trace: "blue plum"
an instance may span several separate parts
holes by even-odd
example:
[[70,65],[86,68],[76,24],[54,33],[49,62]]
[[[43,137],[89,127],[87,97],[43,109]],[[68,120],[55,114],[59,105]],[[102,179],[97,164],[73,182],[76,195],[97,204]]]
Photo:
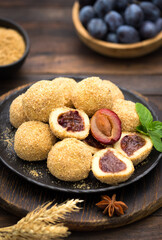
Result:
[[106,41],[114,43],[118,43],[118,39],[116,34],[114,33],[108,33],[106,37]]
[[110,12],[106,14],[104,19],[108,27],[111,32],[116,32],[117,28],[123,24],[123,19],[122,17],[118,12],[114,11],[110,11]]
[[91,19],[87,26],[88,32],[94,37],[99,39],[103,39],[105,37],[108,30],[106,23],[101,19],[97,18],[92,18],[94,19]]
[[143,22],[140,28],[140,34],[142,39],[147,39],[152,38],[157,34],[157,30],[156,26],[153,22],[149,21],[144,21],[146,22]]
[[120,43],[133,43],[138,42],[140,41],[140,37],[138,32],[134,27],[126,25],[124,25],[120,26],[117,30],[117,37]]
[[140,3],[140,7],[141,7],[144,13],[144,19],[147,20],[155,22],[160,16],[160,9],[152,3],[150,2],[145,1]]
[[144,18],[144,14],[141,8],[136,4],[132,4],[128,6],[125,11],[124,16],[124,17],[126,24],[136,27],[139,27],[141,23],[142,23]]
[[98,17],[103,18],[106,13],[113,9],[115,2],[114,0],[97,0],[94,5],[94,9]]
[[89,21],[93,18],[95,17],[95,13],[93,7],[91,6],[84,6],[80,11],[79,16],[80,20],[85,27]]
[[162,32],[162,18],[159,18],[156,22],[156,27],[158,34],[161,30]]

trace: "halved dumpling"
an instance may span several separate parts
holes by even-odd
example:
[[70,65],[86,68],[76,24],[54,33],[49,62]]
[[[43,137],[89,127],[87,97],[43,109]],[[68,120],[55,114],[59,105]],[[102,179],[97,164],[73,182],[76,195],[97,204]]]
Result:
[[134,167],[131,161],[127,158],[123,156],[120,152],[115,149],[111,148],[108,148],[97,152],[93,157],[92,162],[92,171],[95,177],[100,181],[111,185],[115,185],[121,182],[125,181],[132,175],[134,171]]
[[123,132],[119,141],[114,144],[114,148],[121,152],[121,153],[132,161],[134,165],[136,165],[144,160],[150,153],[152,149],[153,145],[151,139],[148,137],[139,133],[133,132],[134,133],[128,132]]
[[55,136],[62,139],[67,137],[80,139],[80,140],[84,139],[88,136],[90,127],[90,124],[89,119],[86,113],[85,113],[81,110],[74,109],[64,107],[66,108],[57,108],[52,111],[50,115],[49,121],[50,127]]

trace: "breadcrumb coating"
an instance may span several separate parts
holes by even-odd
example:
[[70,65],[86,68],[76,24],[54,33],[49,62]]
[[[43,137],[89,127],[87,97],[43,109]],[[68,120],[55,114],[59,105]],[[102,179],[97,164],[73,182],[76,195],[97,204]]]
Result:
[[19,95],[17,98],[16,97],[13,101],[10,106],[9,114],[10,122],[15,128],[17,128],[23,123],[27,121],[28,121],[28,119],[24,112],[22,102],[22,100],[24,96],[24,94]]
[[64,106],[64,102],[65,102],[64,98],[63,93],[59,87],[54,85],[51,81],[46,80],[42,80],[37,82],[30,87],[26,92],[23,99],[23,106],[25,113],[30,120],[36,120],[44,122],[48,122],[50,112],[55,108]]
[[20,126],[16,132],[14,142],[14,149],[17,155],[22,159],[28,161],[37,161],[46,159],[51,148],[54,144],[56,142],[56,138],[55,137],[52,133],[49,127],[49,125],[38,121],[29,121],[24,123]]
[[75,108],[83,110],[88,116],[92,116],[96,111],[102,108],[106,108],[111,109],[112,107],[113,102],[112,101],[112,96],[110,91],[107,87],[106,89],[105,86],[100,78],[96,77],[91,77],[84,79],[76,85],[75,89],[73,91],[72,97],[72,101],[75,107]]
[[[76,138],[81,140],[86,138],[88,136],[90,128],[90,122],[88,117],[86,113],[85,113],[81,110],[64,107],[65,108],[57,108],[55,109],[50,113],[49,122],[50,127],[55,136],[56,136],[61,139],[66,138]],[[68,131],[67,128],[62,127],[58,122],[58,119],[61,114],[68,113],[69,111],[73,111],[73,112],[77,111],[82,119],[84,125],[84,129],[80,131]]]
[[116,85],[112,82],[108,80],[103,80],[103,84],[105,84],[105,88],[107,86],[110,90],[111,92],[113,101],[114,101],[119,98],[122,99],[124,99],[124,96],[122,92],[117,85]]
[[64,106],[69,107],[73,107],[73,104],[71,99],[72,97],[72,91],[75,87],[77,83],[74,79],[70,78],[63,77],[59,77],[57,78],[56,78],[52,80],[53,84],[57,87],[60,87],[61,89],[61,93],[62,91],[65,99],[65,101]]
[[140,121],[137,113],[135,108],[135,104],[134,102],[121,99],[116,99],[113,104],[112,111],[113,111],[117,114],[121,121],[122,125],[122,131],[132,132],[136,131],[136,127],[140,124]]
[[47,166],[52,175],[61,180],[68,181],[78,181],[87,178],[91,168],[92,155],[91,152],[84,143],[74,138],[67,138],[55,144],[52,148],[48,155],[47,164]]

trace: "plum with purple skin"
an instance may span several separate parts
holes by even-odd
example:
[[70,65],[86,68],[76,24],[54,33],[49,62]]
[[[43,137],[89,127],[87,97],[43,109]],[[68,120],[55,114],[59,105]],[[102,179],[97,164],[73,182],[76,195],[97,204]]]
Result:
[[114,33],[109,33],[106,38],[107,41],[110,42],[114,43],[118,43],[117,35]]
[[160,16],[160,10],[157,6],[150,2],[144,1],[145,2],[141,2],[139,6],[141,7],[144,13],[144,18],[145,20],[149,20],[155,22]]
[[110,12],[106,14],[104,19],[108,27],[111,32],[115,32],[119,26],[121,26],[123,23],[123,19],[122,17],[118,12],[114,11],[110,11]]
[[114,0],[97,0],[94,5],[94,9],[98,17],[103,18],[106,13],[113,9],[114,5]]
[[91,19],[87,26],[87,28],[90,34],[94,37],[99,39],[103,39],[104,38],[106,34],[108,29],[107,30],[107,26],[106,24],[102,19],[94,18],[92,19]]
[[116,113],[108,109],[100,109],[92,116],[91,121],[91,132],[93,137],[102,144],[106,145],[110,145],[113,144],[118,141],[121,135],[121,122],[119,118]]
[[93,7],[91,6],[87,6],[83,7],[80,11],[79,16],[80,20],[85,27],[89,21],[93,18],[95,17],[95,13]]
[[144,18],[144,14],[141,8],[136,4],[132,4],[128,6],[125,11],[124,16],[126,24],[136,27],[139,27],[142,22]]
[[160,18],[156,21],[155,25],[156,23],[156,27],[158,34],[161,30],[162,32],[162,18]]
[[120,26],[117,30],[117,36],[120,43],[133,43],[138,42],[140,41],[140,37],[138,32],[134,27],[125,25]]
[[145,23],[144,21],[140,29],[140,34],[142,39],[148,39],[153,37],[157,34],[157,30],[156,26],[153,22],[149,21],[145,21]]

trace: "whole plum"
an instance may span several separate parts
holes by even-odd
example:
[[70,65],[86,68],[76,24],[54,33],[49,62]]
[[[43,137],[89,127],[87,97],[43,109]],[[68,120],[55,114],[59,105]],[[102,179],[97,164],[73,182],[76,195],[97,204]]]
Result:
[[124,25],[120,26],[117,30],[117,37],[120,43],[133,43],[138,42],[140,41],[140,37],[138,32],[134,27],[126,25]]
[[145,1],[140,3],[140,7],[141,7],[144,13],[144,18],[145,20],[149,20],[155,22],[160,16],[160,9],[152,3],[150,2]]
[[97,0],[94,5],[94,9],[98,17],[103,18],[106,13],[113,9],[115,2],[114,0]]
[[99,39],[103,39],[105,36],[108,30],[106,23],[101,19],[97,18],[92,18],[94,19],[91,19],[87,26],[88,32],[94,37]]
[[141,26],[140,30],[140,34],[142,39],[148,39],[153,37],[157,34],[157,30],[156,26],[153,22],[149,21],[145,21]]
[[95,14],[94,10],[92,6],[84,6],[80,11],[79,16],[80,20],[85,27],[89,21],[93,18],[94,18]]
[[110,11],[110,12],[106,14],[104,19],[106,23],[109,28],[109,29],[111,32],[115,32],[119,26],[121,26],[123,23],[123,19],[122,17],[118,12],[114,11]]
[[144,14],[141,8],[136,4],[132,4],[128,6],[125,11],[124,16],[126,24],[136,27],[139,27],[142,22],[144,18]]
[[108,42],[117,43],[118,43],[118,39],[116,33],[108,33],[106,39]]

